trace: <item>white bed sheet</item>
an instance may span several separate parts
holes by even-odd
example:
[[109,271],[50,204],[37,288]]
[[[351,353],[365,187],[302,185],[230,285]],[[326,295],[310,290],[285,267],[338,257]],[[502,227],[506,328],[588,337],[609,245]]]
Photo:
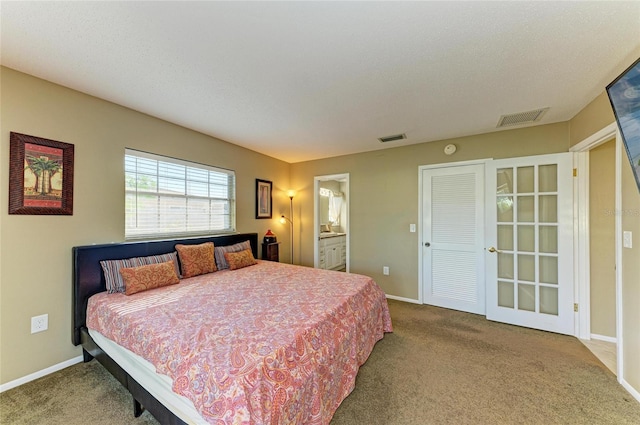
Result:
[[153,365],[140,356],[121,346],[107,338],[97,331],[89,329],[89,334],[98,346],[129,374],[134,379],[141,385],[155,398],[177,416],[189,425],[210,425],[200,415],[190,400],[172,391],[172,383],[170,378],[164,375],[157,374]]

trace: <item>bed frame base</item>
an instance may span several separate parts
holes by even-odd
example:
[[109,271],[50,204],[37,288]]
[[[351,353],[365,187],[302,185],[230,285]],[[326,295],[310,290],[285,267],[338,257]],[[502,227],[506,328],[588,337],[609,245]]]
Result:
[[140,416],[146,408],[162,425],[186,425],[188,424],[180,419],[157,400],[100,348],[90,336],[87,329],[85,328],[81,330],[83,354],[84,362],[88,362],[95,358],[109,373],[111,373],[132,396],[133,402],[133,413],[136,418]]

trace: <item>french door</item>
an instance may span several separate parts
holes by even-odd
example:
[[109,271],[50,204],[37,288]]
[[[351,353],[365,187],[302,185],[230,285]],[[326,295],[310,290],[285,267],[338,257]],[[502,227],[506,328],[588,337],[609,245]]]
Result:
[[570,153],[557,154],[489,161],[486,165],[486,315],[488,319],[537,329],[566,334],[574,334],[573,287],[573,212],[572,157]]

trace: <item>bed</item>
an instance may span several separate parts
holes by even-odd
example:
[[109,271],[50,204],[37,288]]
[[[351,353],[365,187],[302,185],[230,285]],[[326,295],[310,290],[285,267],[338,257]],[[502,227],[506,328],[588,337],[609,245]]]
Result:
[[366,361],[374,346],[392,327],[385,296],[373,280],[366,276],[328,271],[258,260],[253,265],[207,273],[183,279],[177,284],[126,295],[121,293],[107,294],[102,261],[162,255],[175,251],[176,244],[194,247],[210,241],[218,248],[247,242],[253,257],[257,258],[257,233],[201,238],[85,246],[73,248],[73,344],[82,345],[85,362],[95,358],[133,395],[133,415],[139,416],[145,408],[162,424],[328,424],[339,405],[354,388],[358,368]]

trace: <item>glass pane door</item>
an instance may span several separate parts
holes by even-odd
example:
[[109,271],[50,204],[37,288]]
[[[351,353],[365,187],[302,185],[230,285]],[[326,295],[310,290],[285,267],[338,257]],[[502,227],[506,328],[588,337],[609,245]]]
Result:
[[498,306],[547,314],[558,315],[558,267],[557,238],[558,214],[557,210],[558,184],[556,164],[544,164],[499,168],[496,172],[496,205],[498,244]]
[[563,333],[571,333],[573,329],[573,254],[572,243],[573,217],[571,153],[491,161],[487,169],[487,317],[492,320]]

